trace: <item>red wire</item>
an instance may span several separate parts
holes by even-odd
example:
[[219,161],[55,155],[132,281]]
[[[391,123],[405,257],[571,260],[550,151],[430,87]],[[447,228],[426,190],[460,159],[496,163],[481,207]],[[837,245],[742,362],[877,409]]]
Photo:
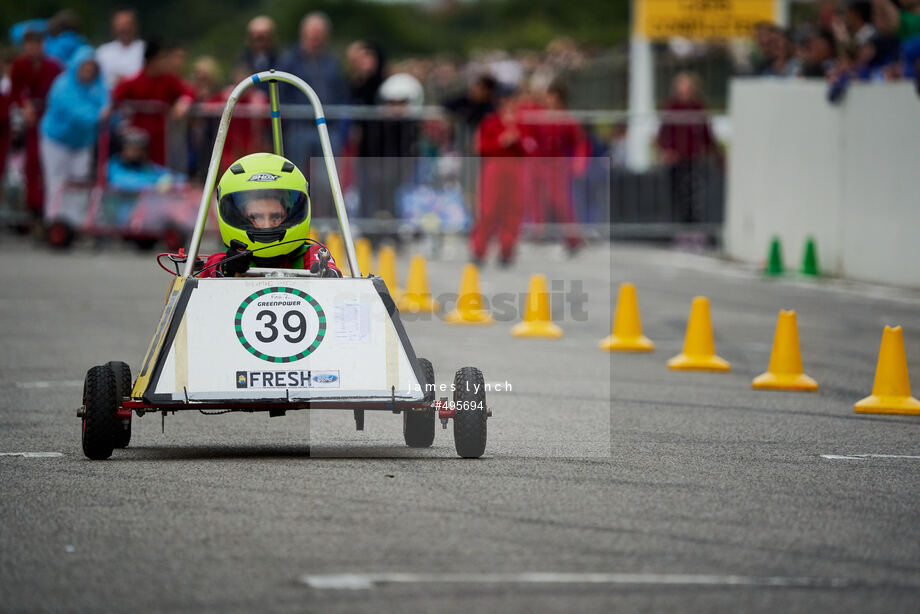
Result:
[[178,273],[170,270],[163,265],[160,260],[164,256],[169,256],[173,254],[167,253],[161,253],[156,256],[156,261],[159,266],[168,273],[174,276],[178,276]]
[[[165,256],[178,255],[180,254],[173,254],[166,252],[162,252],[164,253],[159,253],[156,257],[156,261],[159,267],[168,273],[174,276],[178,276],[178,273],[171,270],[165,267],[161,262],[161,258]],[[328,250],[328,249],[324,244],[314,240],[307,238],[305,241],[322,247]],[[296,241],[290,241],[292,243]]]

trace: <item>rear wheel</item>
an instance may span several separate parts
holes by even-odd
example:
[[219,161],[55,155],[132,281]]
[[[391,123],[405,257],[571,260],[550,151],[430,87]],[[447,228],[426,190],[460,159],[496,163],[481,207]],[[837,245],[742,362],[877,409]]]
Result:
[[84,412],[82,424],[82,445],[84,453],[89,459],[102,460],[109,458],[115,448],[120,426],[116,413],[118,404],[116,376],[108,365],[95,366],[87,372],[84,388]]
[[[117,389],[117,404],[120,405],[123,399],[130,396],[132,388],[132,381],[130,367],[126,363],[119,361],[112,361],[106,364],[112,371],[115,377]],[[115,442],[115,448],[121,448],[128,447],[131,437],[131,418],[124,418],[119,420],[120,427]]]
[[[404,440],[409,447],[419,448],[430,447],[434,441],[435,431],[435,411],[433,407],[421,409],[411,409],[403,411]],[[434,388],[435,381],[432,363],[428,359],[420,358],[418,362],[425,379],[422,384],[426,386],[425,401],[430,402],[434,400],[435,393]]]
[[479,458],[484,453],[487,439],[487,420],[488,414],[485,395],[483,373],[475,367],[464,367],[457,371],[454,380],[454,437],[456,450],[459,456],[466,458]]

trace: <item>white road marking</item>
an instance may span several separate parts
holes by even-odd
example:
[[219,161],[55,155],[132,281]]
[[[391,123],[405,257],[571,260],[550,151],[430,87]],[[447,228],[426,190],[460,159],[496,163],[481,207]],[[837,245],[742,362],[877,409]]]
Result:
[[354,574],[304,575],[299,580],[314,589],[346,590],[366,590],[374,588],[377,584],[448,583],[493,584],[590,584],[623,585],[742,586],[767,587],[808,587],[841,588],[852,585],[852,581],[836,578],[718,575],[678,574],[592,573],[509,573],[487,574],[425,574],[403,573],[380,573],[376,574]]
[[43,389],[61,387],[77,387],[82,386],[84,382],[81,380],[59,380],[55,381],[45,381],[23,382],[16,382],[15,387],[23,389]]
[[903,459],[920,460],[920,456],[914,455],[900,455],[878,454],[862,454],[844,455],[820,454],[821,458],[832,460],[863,460],[879,458],[880,459]]
[[35,458],[54,458],[63,457],[63,454],[59,452],[0,452],[0,457],[12,457]]

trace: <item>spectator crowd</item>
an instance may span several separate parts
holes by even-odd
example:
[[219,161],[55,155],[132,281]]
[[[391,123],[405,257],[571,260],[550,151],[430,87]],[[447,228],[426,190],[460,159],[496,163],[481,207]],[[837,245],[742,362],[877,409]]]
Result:
[[[39,226],[43,212],[69,181],[89,179],[94,157],[107,166],[95,176],[123,190],[201,181],[206,171],[221,111],[235,84],[252,73],[273,68],[299,76],[314,88],[327,110],[333,151],[345,157],[339,165],[350,213],[366,220],[420,220],[434,214],[443,225],[471,228],[472,259],[486,260],[490,239],[498,238],[500,263],[512,262],[520,224],[560,223],[565,247],[575,253],[583,242],[575,223],[610,220],[576,190],[598,169],[592,159],[607,158],[614,169],[625,163],[626,122],[591,127],[569,114],[566,77],[593,61],[571,39],[557,38],[543,51],[482,51],[463,62],[441,56],[391,60],[385,50],[373,40],[333,41],[333,24],[325,14],[311,11],[300,21],[297,39],[287,46],[278,41],[274,19],[263,15],[249,20],[238,54],[230,63],[206,55],[189,59],[181,46],[153,38],[143,39],[137,12],[125,7],[111,14],[111,40],[94,49],[82,33],[79,16],[71,10],[17,24],[8,32],[14,49],[0,55],[0,179],[12,144],[21,152],[25,205]],[[832,101],[841,99],[849,82],[920,78],[920,0],[816,0],[816,20],[787,30],[771,23],[758,24],[746,71],[766,78],[827,78]],[[700,185],[709,181],[702,176],[721,166],[721,154],[707,117],[700,77],[689,71],[676,75],[654,144],[667,180],[673,221],[697,222],[704,218]],[[308,114],[287,111],[308,101],[296,90],[286,86],[279,89],[284,116],[283,151],[311,180],[315,217],[333,216],[318,134]],[[240,100],[226,139],[220,171],[247,153],[272,149],[267,85],[250,88]],[[481,157],[476,193],[460,189],[458,158]]]
[[842,97],[850,81],[886,81],[914,79],[920,94],[920,0],[819,0],[815,21],[792,28],[784,28],[772,23],[758,23],[755,37],[756,47],[749,69],[757,76],[782,77],[825,78],[830,82],[830,99],[835,102]]
[[[413,59],[390,63],[384,49],[369,39],[350,42],[341,62],[332,47],[332,24],[325,14],[311,11],[301,20],[298,39],[286,49],[278,43],[274,19],[261,15],[249,21],[240,53],[224,80],[220,63],[208,55],[188,60],[182,46],[143,37],[136,11],[122,7],[111,16],[112,39],[94,49],[81,33],[79,15],[66,9],[47,20],[35,19],[17,24],[9,31],[15,52],[4,54],[0,90],[0,165],[5,163],[15,125],[24,154],[25,203],[39,227],[45,210],[68,182],[90,179],[94,156],[108,167],[95,175],[114,188],[139,190],[182,179],[166,167],[181,168],[192,179],[203,179],[216,133],[217,119],[235,84],[252,73],[273,68],[299,76],[313,88],[327,109],[339,105],[373,105],[375,114],[352,119],[330,114],[329,129],[334,151],[361,162],[357,165],[344,164],[343,176],[357,215],[384,220],[409,216],[426,194],[409,190],[421,172],[443,188],[453,188],[440,217],[464,226],[469,223],[463,202],[468,195],[456,193],[456,164],[419,164],[418,159],[476,155],[507,158],[506,162],[485,163],[481,186],[484,221],[477,226],[473,250],[475,258],[483,260],[489,237],[501,233],[501,262],[510,264],[521,221],[575,223],[571,182],[583,174],[594,145],[577,122],[566,114],[567,89],[556,78],[585,59],[574,43],[566,38],[552,42],[544,54],[491,52],[480,54],[464,65],[448,58]],[[220,171],[248,152],[271,149],[267,85],[250,88],[240,101],[225,144]],[[313,121],[296,113],[284,123],[283,152],[311,177],[312,162],[323,155]],[[313,173],[314,215],[332,215],[325,172]],[[308,102],[296,88],[279,88],[283,108]],[[528,123],[527,114],[546,109],[556,113],[554,123]],[[576,229],[567,228],[564,243],[574,252],[582,245]],[[185,131],[181,142],[189,145],[177,152],[170,137],[177,124]],[[422,113],[424,103],[442,106],[441,116]],[[546,162],[555,157],[579,160],[562,164]],[[524,164],[510,158],[533,158]]]

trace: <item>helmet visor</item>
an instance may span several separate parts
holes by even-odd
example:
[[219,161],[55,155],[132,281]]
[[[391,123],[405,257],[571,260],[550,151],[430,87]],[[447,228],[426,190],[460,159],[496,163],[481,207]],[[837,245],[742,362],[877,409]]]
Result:
[[256,231],[283,230],[295,226],[303,222],[308,214],[307,195],[299,190],[270,189],[238,191],[225,195],[220,199],[219,206],[221,217],[228,224],[245,232]]

